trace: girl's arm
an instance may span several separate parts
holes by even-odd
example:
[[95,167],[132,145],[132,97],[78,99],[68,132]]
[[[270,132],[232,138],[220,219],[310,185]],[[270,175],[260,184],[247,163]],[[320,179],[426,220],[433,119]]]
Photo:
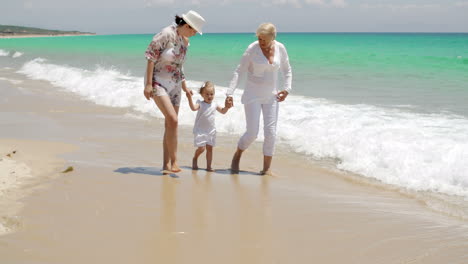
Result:
[[228,111],[230,107],[225,107],[227,106],[223,107],[223,108],[218,105],[216,108],[218,112],[222,113],[223,114],[227,113],[227,111]]
[[186,92],[186,95],[188,99],[189,105],[192,111],[198,111],[200,107],[200,105],[198,103],[194,104],[192,98],[192,94],[190,92]]

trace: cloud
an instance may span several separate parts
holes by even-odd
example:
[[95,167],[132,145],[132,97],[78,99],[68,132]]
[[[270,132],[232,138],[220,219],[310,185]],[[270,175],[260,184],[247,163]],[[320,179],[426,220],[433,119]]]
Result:
[[273,0],[271,1],[264,1],[263,4],[267,6],[271,4],[276,5],[288,5],[292,6],[296,8],[301,8],[302,6],[301,1],[299,0]]
[[468,1],[457,1],[459,2],[455,2],[454,5],[458,7],[468,7]]
[[277,0],[273,1],[274,4],[277,3],[288,5],[291,5],[295,7],[301,7],[305,5],[314,6],[327,7],[331,7],[342,8],[347,6],[349,5],[345,2],[348,0]]
[[[263,7],[278,6],[291,6],[296,8],[300,8],[306,6],[316,6],[327,7],[342,8],[348,6],[347,0],[263,0],[255,2]],[[252,4],[251,0],[189,0],[144,0],[146,6],[163,6],[186,5],[198,6],[207,5],[218,5],[222,6],[240,4]]]
[[26,9],[32,9],[33,7],[33,3],[31,1],[27,1],[23,3],[23,7]]
[[331,0],[331,6],[338,7],[342,8],[347,6],[348,4],[344,1],[346,0]]
[[325,0],[305,0],[305,3],[308,4],[312,5],[325,6],[326,4]]
[[209,5],[213,6],[215,5],[224,6],[229,4],[242,3],[251,3],[251,1],[247,0],[144,0],[146,6],[198,6]]
[[411,10],[430,9],[436,9],[441,7],[441,5],[439,4],[361,4],[360,7],[364,9],[384,9],[396,11],[403,10]]

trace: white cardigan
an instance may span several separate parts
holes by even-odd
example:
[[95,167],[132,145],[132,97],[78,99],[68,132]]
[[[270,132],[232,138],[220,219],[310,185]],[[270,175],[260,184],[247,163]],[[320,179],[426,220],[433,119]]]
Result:
[[[264,103],[270,103],[274,101],[278,92],[282,90],[291,91],[292,76],[292,72],[287,52],[283,44],[275,40],[274,41],[275,51],[273,63],[270,65],[268,60],[263,54],[258,42],[256,41],[249,45],[244,53],[240,63],[234,73],[228,89],[226,95],[231,97],[245,73],[247,73],[247,79],[243,95],[241,101],[244,104],[255,102]],[[278,72],[280,69],[282,73],[284,81],[283,87],[279,88],[278,85]]]

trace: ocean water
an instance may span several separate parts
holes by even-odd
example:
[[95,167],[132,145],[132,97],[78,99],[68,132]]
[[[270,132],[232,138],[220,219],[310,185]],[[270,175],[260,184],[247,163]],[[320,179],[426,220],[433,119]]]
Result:
[[[278,139],[280,148],[300,154],[312,161],[332,160],[336,168],[346,171],[415,193],[421,192],[444,196],[466,205],[463,213],[451,213],[468,219],[468,116],[468,34],[326,33],[280,33],[277,39],[286,45],[293,70],[293,92],[280,108]],[[144,52],[153,35],[99,35],[87,36],[21,39],[0,39],[0,67],[13,69],[27,78],[48,81],[56,87],[79,95],[83,98],[105,106],[126,108],[137,118],[162,118],[161,114],[142,96],[143,76],[146,65]],[[256,39],[253,33],[233,34],[206,34],[192,38],[188,57],[184,67],[190,86],[196,90],[202,81],[211,80],[217,85],[217,101],[223,102],[225,90],[245,48]],[[241,89],[235,93],[235,108],[227,114],[231,118],[217,117],[217,130],[238,139],[244,129],[243,109],[240,104]],[[195,115],[187,108],[180,113],[180,123],[188,127],[192,126]]]

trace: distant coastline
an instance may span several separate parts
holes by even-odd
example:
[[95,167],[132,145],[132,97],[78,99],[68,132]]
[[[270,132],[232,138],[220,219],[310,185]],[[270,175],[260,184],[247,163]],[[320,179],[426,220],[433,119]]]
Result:
[[71,31],[52,30],[37,28],[27,27],[8,25],[0,25],[0,38],[16,38],[39,37],[46,37],[67,36],[90,35],[95,35],[97,34],[89,32]]

